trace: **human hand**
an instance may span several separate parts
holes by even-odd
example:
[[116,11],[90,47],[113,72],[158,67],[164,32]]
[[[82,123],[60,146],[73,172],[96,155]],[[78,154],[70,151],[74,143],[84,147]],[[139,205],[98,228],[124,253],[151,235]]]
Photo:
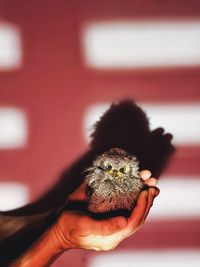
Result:
[[[131,214],[128,218],[121,216],[114,217],[102,220],[95,220],[84,213],[72,211],[66,211],[61,214],[53,226],[44,233],[38,241],[23,254],[20,258],[13,262],[10,266],[15,267],[32,267],[36,266],[40,267],[45,266],[49,266],[66,250],[72,248],[79,248],[97,250],[109,250],[113,249],[122,241],[129,236],[135,233],[141,226],[145,220],[153,203],[154,198],[159,194],[159,189],[155,187],[157,183],[156,178],[150,178],[151,173],[146,170],[141,172],[141,176],[145,183],[149,188],[146,190],[141,192],[137,201],[136,205]],[[71,200],[85,200],[85,190],[84,184],[71,195]]]
[[[150,187],[146,190],[141,192],[137,201],[137,203],[131,214],[128,218],[121,216],[114,217],[102,220],[95,220],[84,213],[72,211],[66,211],[61,214],[57,221],[53,226],[52,231],[52,238],[58,252],[62,252],[67,249],[72,248],[79,248],[97,250],[110,250],[114,248],[123,240],[137,231],[144,222],[153,203],[154,198],[159,194],[159,189],[155,187],[158,181],[154,178],[150,178],[151,174],[148,170],[143,170],[140,174],[145,184]],[[70,200],[85,200],[86,196],[85,191],[85,185],[83,184],[70,196]]]

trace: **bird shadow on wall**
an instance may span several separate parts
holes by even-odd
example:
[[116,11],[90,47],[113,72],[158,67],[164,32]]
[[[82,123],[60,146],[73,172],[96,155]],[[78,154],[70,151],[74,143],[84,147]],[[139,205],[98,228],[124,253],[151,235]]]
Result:
[[140,169],[149,169],[152,173],[153,177],[159,178],[175,149],[171,143],[172,135],[168,133],[164,133],[164,128],[158,128],[152,131],[149,129],[149,122],[146,114],[141,108],[132,101],[128,100],[125,100],[118,103],[114,103],[110,107],[94,126],[94,130],[91,137],[90,149],[62,173],[54,186],[37,201],[21,208],[4,213],[10,215],[30,215],[58,208],[59,207],[64,204],[68,196],[83,182],[85,175],[84,170],[90,166],[97,155],[102,153],[111,148],[116,147],[122,148],[132,155],[136,155],[140,163],[139,165]]
[[0,260],[5,266],[5,262],[12,260],[20,255],[50,226],[43,221],[45,217],[50,211],[54,211],[64,206],[68,197],[83,181],[85,177],[84,170],[88,168],[92,163],[96,156],[114,147],[122,148],[132,155],[136,155],[140,163],[140,169],[149,169],[154,177],[159,177],[163,171],[175,149],[171,143],[172,137],[170,133],[165,134],[163,128],[158,128],[152,131],[150,130],[147,116],[141,108],[133,102],[129,100],[125,100],[118,103],[114,103],[110,107],[95,125],[93,133],[91,137],[91,141],[89,150],[63,172],[54,186],[38,200],[30,204],[15,210],[4,212],[0,212]]

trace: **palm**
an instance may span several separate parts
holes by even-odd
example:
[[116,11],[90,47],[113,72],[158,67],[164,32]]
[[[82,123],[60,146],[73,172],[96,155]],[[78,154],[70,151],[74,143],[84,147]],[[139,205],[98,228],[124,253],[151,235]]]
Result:
[[[96,220],[90,217],[83,213],[79,212],[63,212],[59,218],[55,226],[56,232],[57,230],[56,236],[58,236],[63,249],[69,247],[89,249],[98,250],[108,250],[112,249],[118,245],[121,241],[135,232],[144,222],[152,205],[154,197],[159,194],[159,190],[155,187],[150,187],[149,189],[142,192],[140,194],[135,207],[130,216],[131,217],[126,218],[121,216],[113,217],[108,219],[100,220]],[[86,200],[85,185],[84,183],[70,196],[70,200],[77,200],[82,201]],[[143,171],[141,175],[147,185],[154,186],[156,185],[156,178],[149,178],[151,172]]]

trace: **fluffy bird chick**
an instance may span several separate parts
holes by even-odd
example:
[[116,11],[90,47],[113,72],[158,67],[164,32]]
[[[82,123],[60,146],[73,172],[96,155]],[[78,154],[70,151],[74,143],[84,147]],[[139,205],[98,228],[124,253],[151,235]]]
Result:
[[118,148],[114,148],[98,156],[91,167],[87,171],[89,172],[85,179],[86,183],[88,186],[88,210],[94,213],[105,213],[107,212],[121,209],[130,210],[132,209],[135,203],[140,192],[144,185],[143,181],[140,177],[139,172],[138,162],[135,156],[132,156],[125,151]]

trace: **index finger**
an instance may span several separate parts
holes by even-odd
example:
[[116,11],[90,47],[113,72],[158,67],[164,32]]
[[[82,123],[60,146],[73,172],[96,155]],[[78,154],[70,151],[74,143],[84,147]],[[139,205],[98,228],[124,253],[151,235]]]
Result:
[[138,198],[137,203],[132,212],[128,220],[128,225],[129,229],[133,232],[133,231],[137,230],[137,229],[140,225],[144,216],[148,203],[148,192],[149,191],[145,190],[141,192]]
[[148,200],[147,207],[142,220],[140,224],[142,225],[146,219],[147,216],[153,204],[154,199],[157,195],[158,197],[158,195],[160,191],[157,187],[150,187],[148,190],[149,192],[148,196]]

